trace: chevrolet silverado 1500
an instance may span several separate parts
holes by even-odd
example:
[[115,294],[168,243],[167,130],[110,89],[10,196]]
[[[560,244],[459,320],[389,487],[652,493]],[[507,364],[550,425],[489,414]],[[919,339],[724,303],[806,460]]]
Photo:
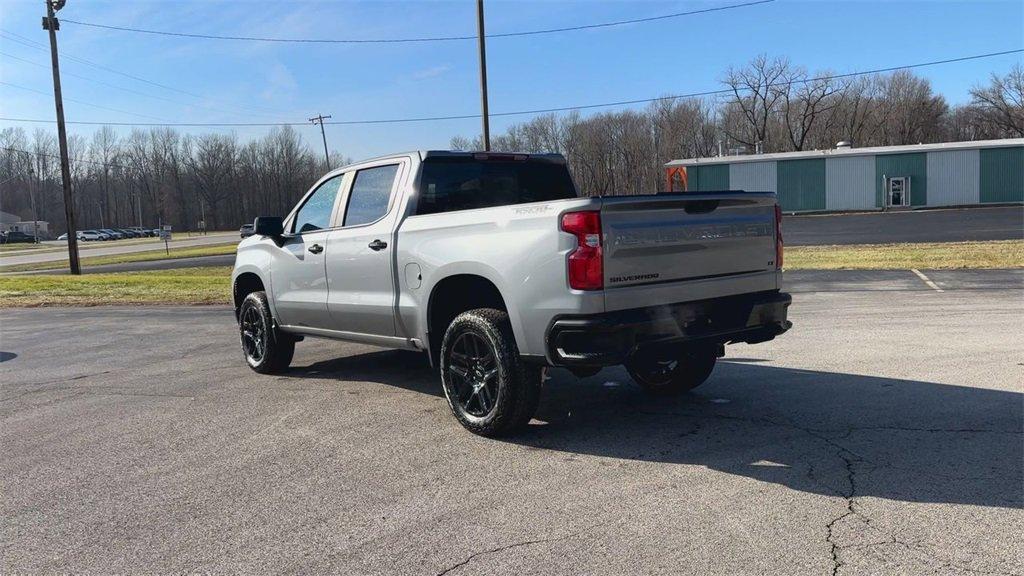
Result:
[[781,291],[782,241],[779,209],[773,192],[678,193],[612,197],[579,197],[562,156],[431,151],[400,154],[354,164],[329,172],[304,195],[287,217],[257,217],[251,236],[240,242],[231,283],[245,361],[255,372],[270,373],[288,369],[296,343],[306,337],[324,337],[425,352],[438,373],[452,413],[470,432],[490,436],[511,432],[529,421],[538,405],[545,366],[565,367],[579,376],[594,374],[602,367],[622,364],[641,387],[655,394],[681,393],[705,382],[728,343],[767,341],[788,330],[789,295]]

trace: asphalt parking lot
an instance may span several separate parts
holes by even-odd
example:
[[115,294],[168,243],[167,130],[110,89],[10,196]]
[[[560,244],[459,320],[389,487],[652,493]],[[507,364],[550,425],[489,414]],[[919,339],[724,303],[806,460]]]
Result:
[[844,214],[833,214],[786,216],[783,225],[786,243],[791,246],[873,244],[915,242],[946,242],[1011,240],[1024,238],[1024,206],[1008,206],[959,208]]
[[807,278],[794,285],[793,330],[771,344],[733,346],[706,386],[678,400],[655,400],[644,395],[619,368],[582,380],[553,369],[537,419],[522,435],[499,442],[470,436],[450,417],[435,376],[419,355],[314,339],[300,344],[290,373],[259,377],[243,366],[230,310],[223,308],[129,308],[0,310],[0,514],[0,572],[236,572],[646,574],[1020,574],[1024,525],[1024,406],[1020,271],[942,275],[938,292],[913,277]]

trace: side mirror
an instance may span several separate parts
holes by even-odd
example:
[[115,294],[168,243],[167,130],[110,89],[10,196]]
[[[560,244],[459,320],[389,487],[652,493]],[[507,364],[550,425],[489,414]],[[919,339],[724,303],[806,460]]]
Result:
[[256,217],[253,226],[253,233],[261,236],[278,237],[282,236],[284,232],[283,225],[283,218],[274,216]]

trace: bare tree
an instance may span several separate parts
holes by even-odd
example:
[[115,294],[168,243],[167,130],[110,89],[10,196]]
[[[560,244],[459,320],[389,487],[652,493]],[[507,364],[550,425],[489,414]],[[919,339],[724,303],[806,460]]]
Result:
[[809,142],[814,144],[815,136],[821,134],[815,132],[817,125],[827,120],[827,114],[837,106],[839,99],[835,96],[841,88],[827,73],[811,79],[803,68],[794,68],[785,76],[786,88],[780,91],[782,98],[782,117],[791,149],[797,151],[805,150]]
[[900,70],[882,80],[882,91],[880,104],[883,145],[902,145],[923,143],[937,141],[942,133],[942,119],[948,112],[948,106],[942,96],[933,94],[930,82],[908,71]]
[[980,111],[980,121],[989,123],[997,128],[998,132],[1009,137],[1024,137],[1024,68],[1019,63],[1014,65],[1006,76],[1001,77],[995,74],[991,75],[989,87],[978,86],[971,90],[972,102]]
[[727,128],[729,137],[752,148],[769,145],[769,127],[774,117],[778,112],[777,105],[788,90],[787,78],[792,74],[789,60],[782,58],[769,59],[766,55],[759,55],[746,66],[741,68],[730,68],[722,82],[733,92],[733,103],[744,120],[737,129]]

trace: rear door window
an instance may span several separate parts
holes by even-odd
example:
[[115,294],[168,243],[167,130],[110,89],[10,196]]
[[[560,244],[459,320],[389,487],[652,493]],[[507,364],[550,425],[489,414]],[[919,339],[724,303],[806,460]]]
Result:
[[480,160],[470,157],[453,157],[449,158],[428,158],[423,164],[417,209],[417,214],[428,214],[578,197],[574,186],[565,164],[533,160]]
[[345,214],[343,226],[353,226],[371,223],[383,217],[388,211],[392,191],[399,168],[398,164],[363,169],[357,172],[350,192]]

